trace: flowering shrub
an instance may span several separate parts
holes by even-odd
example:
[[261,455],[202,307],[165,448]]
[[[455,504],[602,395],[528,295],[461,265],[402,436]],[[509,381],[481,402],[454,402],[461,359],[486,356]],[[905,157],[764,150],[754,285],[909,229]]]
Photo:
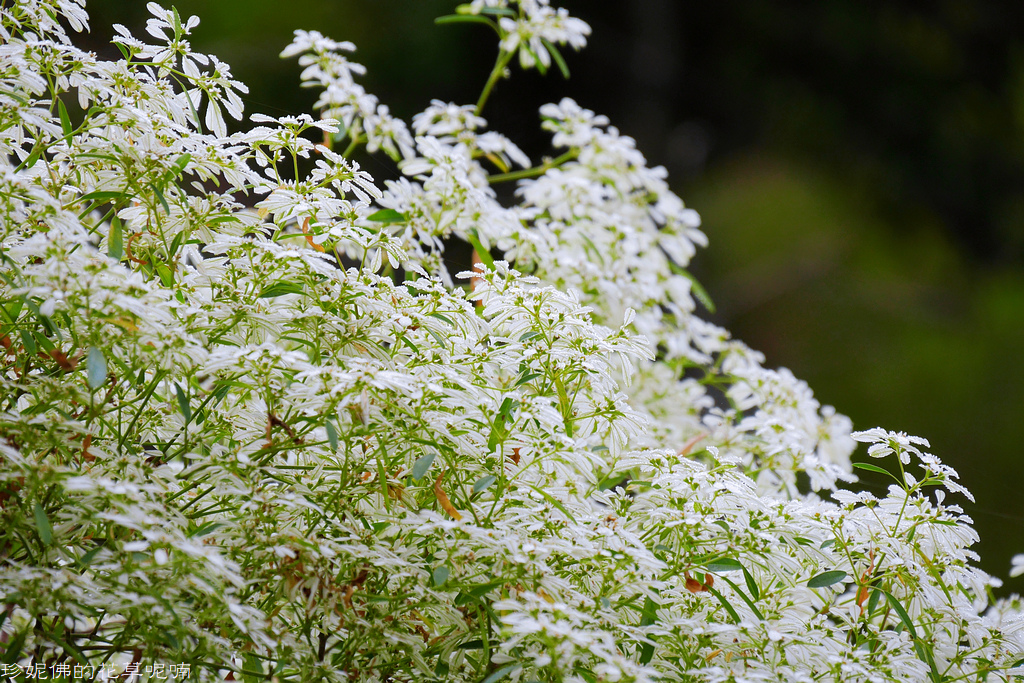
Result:
[[[484,22],[499,34],[498,61],[475,107],[434,102],[407,126],[358,84],[352,45],[300,30],[282,56],[298,58],[304,83],[319,90],[318,117],[250,117],[254,125],[229,135],[223,114],[241,119],[244,87],[216,57],[193,52],[187,38],[198,23],[151,3],[146,43],[117,25],[118,62],[77,50],[66,31],[87,26],[82,0],[17,0],[0,8],[0,135],[3,169],[0,185],[0,341],[4,345],[0,422],[2,658],[7,665],[184,666],[197,679],[308,681],[1010,680],[1024,651],[1019,600],[993,601],[994,579],[972,566],[975,531],[946,492],[969,495],[921,439],[876,429],[860,433],[789,373],[762,368],[763,357],[695,314],[706,295],[685,269],[705,236],[664,177],[605,119],[566,99],[539,112],[558,155],[535,166],[512,141],[485,128],[484,104],[515,58],[523,68],[565,68],[558,49],[583,47],[590,28],[543,0],[475,0],[443,20]],[[881,498],[836,484],[855,481],[850,456],[859,440],[894,482]],[[359,147],[391,157],[404,175],[381,185],[349,158]],[[479,263],[470,273],[449,273],[443,254],[454,239],[470,242]],[[492,184],[518,181],[514,206],[499,202]]]

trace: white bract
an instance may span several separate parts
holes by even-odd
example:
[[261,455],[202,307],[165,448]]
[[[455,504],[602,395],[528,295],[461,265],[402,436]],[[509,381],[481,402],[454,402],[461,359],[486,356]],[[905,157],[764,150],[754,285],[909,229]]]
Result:
[[[607,119],[566,100],[540,109],[558,155],[535,166],[511,140],[486,128],[483,107],[515,56],[524,67],[564,66],[557,49],[582,47],[590,27],[543,0],[476,0],[443,21],[487,22],[499,35],[498,61],[475,107],[435,101],[407,126],[359,85],[353,45],[301,30],[282,55],[299,58],[303,83],[321,90],[316,116],[254,117],[230,135],[223,113],[242,119],[241,86],[217,58],[193,52],[186,37],[199,23],[151,3],[147,43],[116,27],[123,59],[107,62],[74,47],[60,22],[80,31],[88,21],[79,0],[17,0],[0,8],[0,344],[0,590],[4,665],[106,665],[105,677],[134,666],[186,666],[197,680],[360,681],[991,681],[1012,679],[1024,651],[1024,626],[1019,599],[992,600],[997,580],[976,569],[972,523],[945,493],[968,494],[922,439],[879,429],[859,432],[787,370],[765,370],[762,356],[696,314],[707,295],[686,269],[704,237],[698,217]],[[885,496],[856,490],[850,457],[861,440],[894,481]],[[381,150],[405,175],[382,187],[350,157]],[[461,240],[471,245],[477,266],[469,273],[449,273],[444,252]],[[514,202],[501,202],[492,185],[518,181]]]

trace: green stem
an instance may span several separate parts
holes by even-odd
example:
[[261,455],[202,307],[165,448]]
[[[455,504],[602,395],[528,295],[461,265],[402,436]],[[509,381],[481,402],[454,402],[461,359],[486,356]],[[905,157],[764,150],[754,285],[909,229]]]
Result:
[[505,69],[512,57],[512,53],[500,51],[494,67],[487,81],[479,99],[476,105],[475,113],[478,117],[483,109],[485,104],[498,80],[500,79]]
[[574,147],[558,157],[547,161],[538,166],[526,169],[504,173],[489,175],[488,182],[492,184],[528,178],[536,177],[542,175],[552,168],[558,167],[564,163],[574,159],[578,156],[579,150]]
[[346,159],[350,156],[362,141],[361,137],[357,134],[351,141],[342,154]]

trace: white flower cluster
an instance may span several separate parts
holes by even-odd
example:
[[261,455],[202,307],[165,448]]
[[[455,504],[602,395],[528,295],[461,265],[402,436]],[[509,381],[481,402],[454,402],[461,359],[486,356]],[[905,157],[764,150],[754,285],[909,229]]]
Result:
[[[16,0],[0,8],[0,652],[5,663],[185,664],[198,680],[359,681],[1006,681],[1022,675],[1024,619],[1019,598],[993,600],[997,580],[976,569],[971,522],[945,494],[969,495],[921,439],[879,429],[852,433],[849,420],[817,402],[807,386],[696,314],[711,301],[685,268],[705,239],[695,214],[608,120],[565,99],[540,110],[559,155],[536,165],[480,116],[488,93],[516,54],[524,66],[547,67],[561,45],[582,46],[589,28],[543,0],[475,0],[452,17],[490,24],[499,35],[499,58],[476,107],[434,102],[408,126],[359,86],[351,45],[302,31],[283,54],[299,57],[304,83],[324,90],[317,106],[323,116],[254,117],[243,131],[228,136],[222,110],[240,118],[243,87],[215,57],[193,53],[186,38],[199,21],[150,4],[152,46],[117,28],[123,59],[105,62],[74,47],[63,27],[81,30],[88,20],[78,0]],[[877,460],[856,465],[893,478],[885,495],[836,486],[854,480],[850,456],[859,440]],[[405,177],[381,187],[349,157],[359,146],[391,156]],[[470,243],[478,263],[470,273],[449,274],[443,255],[456,239]],[[491,185],[516,181],[515,202],[504,205]]]

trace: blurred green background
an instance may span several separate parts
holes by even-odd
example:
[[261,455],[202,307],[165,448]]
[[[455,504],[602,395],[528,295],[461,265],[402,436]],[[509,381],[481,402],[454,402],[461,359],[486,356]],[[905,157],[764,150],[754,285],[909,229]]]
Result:
[[[934,452],[956,468],[978,502],[959,501],[977,524],[983,568],[1005,579],[1011,555],[1024,551],[1024,508],[1017,497],[1024,486],[1024,64],[1024,3],[884,0],[732,0],[720,4],[685,0],[566,0],[563,4],[595,29],[587,51],[567,55],[572,79],[515,72],[511,83],[501,82],[485,113],[494,128],[514,138],[536,160],[546,151],[536,112],[540,104],[569,94],[634,137],[653,164],[665,164],[680,196],[701,213],[712,248],[699,255],[694,269],[718,305],[714,319],[766,355],[770,366],[787,366],[812,386],[820,400],[851,416],[859,429],[878,425],[928,437]],[[407,119],[433,99],[474,103],[495,56],[494,35],[479,26],[433,26],[434,17],[452,12],[455,2],[440,0],[177,0],[179,12],[201,16],[192,44],[231,63],[235,76],[249,85],[248,111],[281,114],[308,111],[315,94],[298,88],[298,65],[276,58],[296,28],[312,29],[358,44],[357,60],[370,68],[364,85]],[[141,35],[147,13],[142,0],[90,0],[92,49],[112,57],[110,24],[124,23]],[[393,174],[389,167],[366,158],[363,165],[378,177]],[[1024,592],[1024,577],[1007,581],[1004,591]],[[868,478],[866,485],[884,490],[882,481]]]

